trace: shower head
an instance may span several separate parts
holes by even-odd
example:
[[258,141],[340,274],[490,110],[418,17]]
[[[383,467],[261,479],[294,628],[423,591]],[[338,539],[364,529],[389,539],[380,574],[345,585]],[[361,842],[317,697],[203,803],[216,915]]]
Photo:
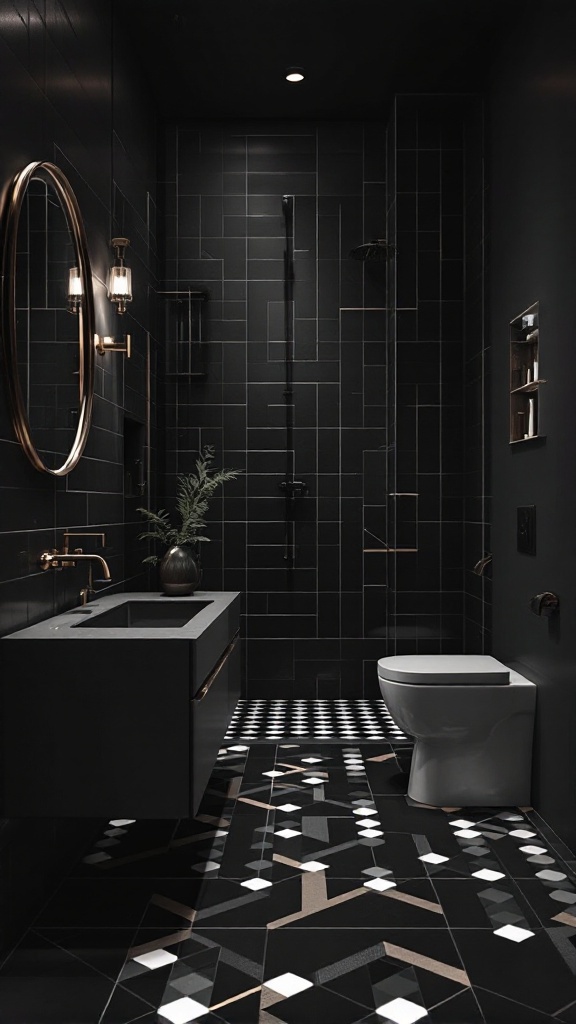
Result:
[[365,261],[376,262],[383,262],[387,261],[397,254],[397,248],[385,239],[373,239],[352,249],[349,253],[349,258]]

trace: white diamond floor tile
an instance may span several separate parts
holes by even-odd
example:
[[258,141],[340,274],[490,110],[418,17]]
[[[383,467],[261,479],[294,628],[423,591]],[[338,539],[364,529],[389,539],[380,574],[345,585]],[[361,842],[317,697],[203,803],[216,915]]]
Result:
[[313,986],[311,982],[291,972],[288,972],[264,982],[264,986],[286,997],[290,997],[307,989]]

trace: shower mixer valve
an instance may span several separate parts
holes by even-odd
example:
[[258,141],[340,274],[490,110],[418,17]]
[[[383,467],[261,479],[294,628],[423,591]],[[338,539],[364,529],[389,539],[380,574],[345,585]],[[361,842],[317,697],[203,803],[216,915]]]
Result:
[[287,497],[293,500],[297,497],[303,496],[308,493],[308,486],[305,482],[298,480],[284,480],[279,484],[279,488],[284,491]]

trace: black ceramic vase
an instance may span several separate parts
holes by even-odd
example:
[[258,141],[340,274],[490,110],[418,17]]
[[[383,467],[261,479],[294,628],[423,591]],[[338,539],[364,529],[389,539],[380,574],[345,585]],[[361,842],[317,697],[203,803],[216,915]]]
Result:
[[159,566],[159,576],[161,588],[164,594],[171,596],[183,596],[193,594],[200,584],[202,573],[198,555],[191,546],[184,545],[175,545],[168,549],[162,559]]

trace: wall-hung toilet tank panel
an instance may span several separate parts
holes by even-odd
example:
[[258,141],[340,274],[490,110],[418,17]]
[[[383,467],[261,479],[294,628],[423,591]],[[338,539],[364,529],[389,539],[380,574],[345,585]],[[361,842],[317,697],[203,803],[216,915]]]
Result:
[[510,682],[510,669],[489,655],[400,655],[379,659],[378,664],[378,678],[400,682],[425,685],[504,685]]

